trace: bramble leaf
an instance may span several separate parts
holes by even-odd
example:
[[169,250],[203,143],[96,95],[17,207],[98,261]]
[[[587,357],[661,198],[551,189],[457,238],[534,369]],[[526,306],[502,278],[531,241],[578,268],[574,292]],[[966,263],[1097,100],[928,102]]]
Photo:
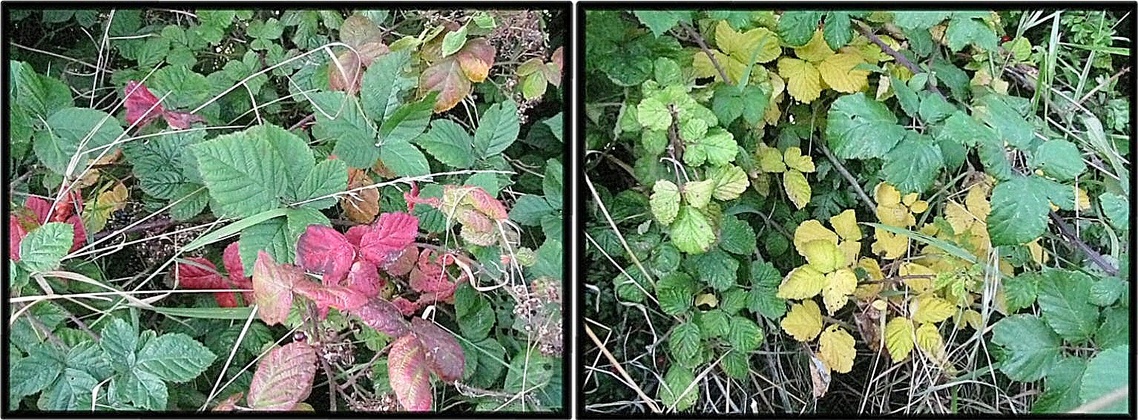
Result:
[[699,254],[707,251],[716,238],[713,230],[705,215],[695,208],[686,205],[681,207],[675,220],[671,225],[670,232],[673,243],[679,250],[691,254]]
[[265,323],[270,326],[282,323],[287,319],[289,311],[292,305],[293,287],[295,283],[305,281],[303,272],[297,267],[285,264],[277,264],[269,254],[264,251],[259,251],[254,265],[252,279],[255,302],[258,306],[258,314]]
[[812,265],[803,265],[792,270],[778,287],[777,297],[785,299],[808,299],[819,294],[826,284],[825,275]]
[[327,285],[337,285],[346,277],[356,255],[355,249],[345,238],[342,234],[327,226],[310,225],[300,237],[297,243],[297,264],[306,269],[323,274],[323,282]]
[[903,127],[897,124],[897,118],[884,104],[867,98],[863,92],[840,97],[833,102],[828,113],[825,137],[835,155],[844,159],[865,159],[882,157],[900,142],[906,131]]
[[215,361],[216,357],[209,349],[185,334],[177,333],[168,333],[149,340],[139,350],[136,357],[136,365],[138,369],[155,375],[166,381],[181,383],[189,381],[195,378],[203,372]]
[[408,411],[429,411],[432,407],[432,397],[425,351],[419,339],[413,334],[408,334],[401,337],[391,344],[388,357],[388,370],[390,385],[403,408]]
[[259,362],[250,384],[247,399],[250,408],[257,410],[286,411],[292,410],[309,396],[316,372],[317,356],[315,349],[305,342],[293,342],[272,350]]
[[1062,357],[1061,339],[1042,319],[1034,315],[1020,314],[1002,319],[993,326],[992,343],[1002,347],[1007,351],[1000,370],[1013,380],[1024,382],[1036,381],[1046,376]]
[[781,327],[796,340],[802,342],[810,341],[820,333],[822,325],[822,317],[820,309],[816,303],[812,300],[807,300],[800,304],[791,304],[790,310],[780,322]]
[[899,317],[893,317],[886,325],[884,333],[885,335],[885,345],[894,363],[899,362],[905,359],[913,349],[914,345],[914,326],[912,321],[907,318]]
[[667,225],[671,224],[678,214],[680,206],[680,194],[679,189],[673,182],[666,180],[657,180],[653,188],[653,192],[650,198],[650,208],[653,215],[660,223]]
[[848,332],[836,325],[831,325],[819,336],[819,346],[818,357],[826,363],[830,368],[839,373],[848,373],[852,368],[853,360],[856,353],[854,338]]
[[359,256],[381,267],[392,261],[405,249],[413,243],[418,232],[418,218],[409,214],[400,212],[381,214],[377,220],[365,231],[360,239]]

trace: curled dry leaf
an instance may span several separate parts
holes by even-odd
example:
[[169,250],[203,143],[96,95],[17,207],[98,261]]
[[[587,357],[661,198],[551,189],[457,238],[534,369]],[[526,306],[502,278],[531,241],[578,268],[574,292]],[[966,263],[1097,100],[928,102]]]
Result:
[[[380,211],[379,204],[379,193],[377,188],[369,188],[364,190],[356,191],[352,196],[345,196],[340,198],[340,205],[348,219],[357,223],[365,224],[369,224],[373,222]],[[373,184],[372,180],[365,170],[350,168],[349,175],[348,189],[351,190],[369,186]]]
[[284,411],[293,409],[309,396],[316,371],[317,354],[311,346],[304,342],[294,342],[272,350],[260,361],[251,381],[248,397],[249,407],[255,410]]

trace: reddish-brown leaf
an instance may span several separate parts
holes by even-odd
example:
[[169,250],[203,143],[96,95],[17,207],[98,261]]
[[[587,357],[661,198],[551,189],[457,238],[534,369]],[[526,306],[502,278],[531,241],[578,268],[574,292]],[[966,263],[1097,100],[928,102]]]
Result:
[[356,255],[355,249],[341,233],[329,227],[320,225],[310,225],[300,237],[297,243],[297,258],[299,265],[307,270],[323,274],[323,283],[327,285],[338,285],[346,276]]
[[416,317],[412,319],[412,328],[420,341],[425,352],[426,360],[432,371],[442,380],[449,383],[458,380],[463,374],[465,359],[460,345],[453,335],[430,321]]
[[159,98],[154,95],[146,86],[132,80],[127,82],[124,92],[125,98],[125,102],[124,106],[127,111],[126,119],[127,123],[141,128],[147,125],[156,118],[164,113],[165,109],[159,103]]
[[555,86],[560,86],[563,70],[563,47],[558,47],[553,53],[551,59],[551,63],[555,66],[545,71],[545,77],[549,83]]
[[394,307],[404,316],[410,316],[416,313],[420,306],[418,302],[419,301],[413,302],[401,296],[396,298],[391,302]]
[[33,196],[28,196],[25,202],[25,206],[35,215],[35,219],[38,223],[40,225],[44,224],[47,220],[48,214],[51,210],[51,203],[39,197]]
[[86,229],[79,214],[76,214],[71,216],[65,221],[73,226],[73,244],[69,251],[69,252],[73,252],[81,248],[86,242]]
[[246,278],[243,271],[243,266],[239,251],[239,242],[236,241],[229,244],[224,250],[222,260],[230,279],[236,283],[238,279],[242,279]]
[[395,276],[402,276],[406,275],[414,268],[419,257],[418,247],[413,246],[409,246],[393,261],[384,267],[384,271]]
[[360,246],[360,241],[363,236],[367,233],[370,228],[370,225],[358,225],[350,227],[346,232],[345,235],[346,240],[353,246],[357,248]]
[[388,358],[388,372],[390,385],[395,392],[397,399],[406,411],[427,411],[431,409],[432,401],[432,395],[426,353],[420,340],[413,334],[408,334],[401,337],[392,343]]
[[455,56],[463,73],[469,81],[477,83],[485,80],[488,74],[489,69],[493,66],[496,53],[495,48],[484,38],[477,38],[468,40],[460,51],[455,54]]
[[328,63],[328,74],[329,86],[331,90],[343,91],[350,95],[354,95],[359,91],[363,69],[363,65],[358,54],[351,51],[344,51],[333,60]]
[[301,281],[306,281],[304,272],[298,267],[288,264],[276,264],[270,255],[263,251],[259,251],[254,267],[252,281],[255,302],[259,307],[258,313],[263,321],[270,326],[282,323],[286,320],[292,304],[293,292],[293,285]]
[[376,298],[371,300],[365,305],[348,312],[358,318],[365,324],[374,329],[393,337],[399,337],[408,333],[410,325],[403,317],[399,310],[391,302]]
[[401,252],[413,243],[418,231],[418,218],[409,214],[400,212],[381,214],[376,222],[368,229],[360,239],[360,256],[378,266],[384,266],[398,257]]
[[370,299],[379,295],[380,290],[383,286],[382,282],[378,274],[378,270],[375,265],[367,261],[360,260],[353,263],[351,268],[347,276],[347,288],[351,289]]
[[[377,188],[369,188],[364,190],[356,191],[354,196],[345,196],[340,198],[340,205],[348,219],[360,224],[369,224],[373,222],[380,211],[379,204],[379,193]],[[372,185],[373,181],[365,170],[351,168],[349,171],[348,189],[351,190]]]
[[343,311],[349,311],[357,309],[369,303],[369,299],[359,292],[355,290],[340,286],[326,286],[306,280],[296,282],[293,286],[293,290],[297,293],[315,302],[321,313],[326,313],[326,308],[330,307]]
[[419,83],[419,95],[425,95],[431,91],[439,92],[434,107],[434,112],[440,113],[451,109],[470,93],[472,89],[472,84],[459,62],[458,55],[456,54],[435,62],[421,73]]
[[355,48],[358,48],[367,43],[380,41],[383,33],[377,25],[366,16],[358,14],[354,14],[344,20],[340,27],[340,41]]
[[311,346],[304,342],[294,342],[272,350],[259,363],[250,385],[247,401],[251,409],[278,411],[291,410],[300,402],[306,399],[310,394],[316,371],[317,354]]

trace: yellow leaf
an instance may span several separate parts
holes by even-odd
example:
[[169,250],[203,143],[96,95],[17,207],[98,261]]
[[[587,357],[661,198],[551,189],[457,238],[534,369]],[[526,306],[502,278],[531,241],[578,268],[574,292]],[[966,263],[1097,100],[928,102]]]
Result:
[[[882,283],[876,282],[857,285],[853,295],[859,300],[868,300],[879,295],[883,287]],[[878,281],[883,279],[884,275],[878,263],[875,259],[867,258],[862,258],[858,263],[858,267],[863,268],[866,272],[871,280]]]
[[875,228],[875,236],[876,240],[872,245],[871,251],[887,259],[896,259],[904,255],[908,249],[909,239],[902,235],[897,235],[879,228]]
[[1078,211],[1084,211],[1090,209],[1090,203],[1089,198],[1086,191],[1079,187],[1075,187],[1075,194]]
[[811,265],[803,265],[792,270],[784,279],[780,285],[776,294],[777,297],[785,299],[808,299],[818,294],[826,284],[826,276]]
[[782,57],[778,63],[778,74],[787,79],[787,90],[793,98],[803,103],[809,103],[818,98],[822,89],[820,75],[817,69],[810,63],[802,60],[786,57]]
[[1033,261],[1040,265],[1044,264],[1049,260],[1049,256],[1044,249],[1039,243],[1039,238],[1033,241],[1026,244],[1027,247],[1032,257]]
[[802,173],[796,170],[789,170],[784,173],[784,178],[783,182],[785,191],[792,202],[798,209],[802,209],[810,201],[812,193],[810,184]]
[[956,329],[962,329],[965,327],[970,327],[974,330],[978,330],[982,322],[982,317],[980,313],[972,309],[968,309],[956,315],[955,319]]
[[986,218],[991,209],[987,196],[989,187],[986,183],[978,183],[970,187],[965,199],[965,204],[969,212],[979,221],[986,222]]
[[829,314],[833,315],[839,310],[847,304],[849,295],[852,294],[857,287],[857,279],[855,274],[849,268],[843,268],[826,275],[826,284],[822,291],[823,301]]
[[87,207],[81,215],[82,222],[88,232],[100,232],[105,226],[112,213],[124,208],[129,197],[129,192],[125,186],[121,181],[116,181],[113,187],[98,194],[94,204]]
[[919,323],[937,323],[949,318],[956,312],[956,306],[947,300],[934,296],[930,293],[926,293],[918,296],[914,303],[916,307],[912,315],[913,321]]
[[716,43],[719,48],[737,60],[746,63],[757,50],[756,61],[760,63],[765,63],[773,60],[781,55],[780,41],[777,35],[768,29],[764,28],[755,28],[741,34],[737,32],[725,21],[720,21],[716,28]]
[[795,248],[799,254],[805,256],[804,251],[804,244],[815,240],[824,239],[836,244],[838,243],[838,235],[832,231],[823,226],[819,221],[811,219],[805,221],[798,226],[795,231],[793,241]]
[[944,345],[943,340],[938,330],[934,324],[926,323],[919,326],[915,331],[915,343],[918,349],[922,351],[930,358],[942,364],[946,362],[944,351]]
[[756,152],[756,156],[759,163],[759,167],[761,171],[771,173],[781,173],[786,171],[786,166],[783,161],[783,159],[777,148],[770,147],[760,142],[758,145],[758,149]]
[[861,250],[861,245],[860,241],[847,240],[839,243],[838,248],[844,257],[847,264],[857,260]]
[[883,102],[888,99],[894,96],[894,93],[891,87],[891,78],[887,77],[880,77],[878,80],[878,86],[875,93],[875,99],[880,102]]
[[684,198],[688,204],[696,208],[702,208],[706,207],[710,200],[714,187],[714,180],[705,180],[703,181],[690,181],[684,184],[683,189],[683,194]]
[[834,54],[834,52],[825,41],[822,30],[818,28],[815,32],[811,40],[805,45],[794,49],[796,57],[814,63],[820,62]]
[[911,289],[916,294],[920,295],[931,291],[933,283],[936,273],[927,267],[919,264],[908,262],[902,262],[898,271],[903,278],[902,282]]
[[885,328],[885,345],[893,361],[898,362],[905,359],[913,349],[914,343],[913,335],[914,331],[913,323],[909,319],[900,317],[895,317],[888,322]]
[[890,184],[882,182],[875,187],[874,194],[875,201],[880,205],[896,205],[901,203],[901,197],[898,190]]
[[865,62],[858,55],[842,53],[828,56],[825,60],[818,64],[817,68],[821,77],[830,87],[839,92],[852,93],[860,91],[867,87],[867,81],[868,71],[855,69],[855,67]]
[[963,206],[951,200],[945,205],[944,216],[946,220],[952,228],[955,234],[960,235],[967,231],[977,219]]
[[793,147],[789,147],[784,153],[784,157],[785,163],[789,168],[797,170],[804,173],[813,173],[816,169],[811,157],[802,155],[800,147],[795,146]]
[[876,214],[879,220],[884,224],[897,227],[908,227],[915,224],[915,219],[906,207],[900,204],[882,204],[880,201],[876,209]]
[[823,332],[819,338],[819,349],[818,356],[830,367],[836,372],[841,373],[848,373],[852,368],[853,361],[856,354],[854,338],[848,332],[836,325],[831,325]]
[[[693,60],[692,65],[695,78],[715,77],[717,80],[721,80],[721,76],[705,52],[701,51],[693,55]],[[717,50],[711,50],[712,54],[717,62],[724,67],[724,72],[728,74],[728,77],[732,77],[730,69],[731,58],[726,54]],[[733,79],[730,83],[734,83]]]
[[820,309],[816,303],[812,300],[807,300],[800,304],[792,304],[789,310],[780,323],[781,327],[796,340],[802,342],[810,341],[821,332],[822,322],[822,317]]
[[836,233],[844,239],[848,241],[856,241],[862,239],[862,234],[857,225],[856,215],[854,210],[848,209],[837,215],[830,218],[830,223]]
[[706,305],[712,308],[717,307],[718,303],[718,299],[714,294],[710,293],[704,293],[696,297],[694,303],[697,308],[702,305]]
[[919,214],[925,212],[928,208],[929,205],[927,201],[922,200],[918,200],[909,205],[910,210],[914,213]]
[[833,242],[823,239],[817,240],[806,242],[803,246],[801,251],[809,264],[822,273],[830,273],[847,264],[844,255]]
[[752,184],[754,188],[760,195],[764,197],[768,197],[770,193],[770,181],[771,183],[770,175],[765,173],[759,173]]

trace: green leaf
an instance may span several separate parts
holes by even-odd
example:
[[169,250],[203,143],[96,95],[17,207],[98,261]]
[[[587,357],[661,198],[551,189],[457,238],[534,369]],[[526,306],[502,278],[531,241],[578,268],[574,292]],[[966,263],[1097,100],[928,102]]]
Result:
[[105,112],[86,108],[63,108],[51,114],[46,120],[46,128],[35,133],[33,146],[35,154],[46,167],[57,174],[66,175],[73,156],[78,156],[71,174],[76,175],[85,168],[89,159],[113,155],[115,148],[103,149],[124,134],[118,120]]
[[894,13],[894,22],[897,26],[909,31],[926,30],[942,22],[950,16],[952,12],[944,11],[898,11]]
[[706,283],[718,291],[724,291],[736,285],[736,272],[739,266],[738,261],[723,251],[716,249],[705,253],[691,256],[684,260],[689,273],[694,273]]
[[[650,198],[650,209],[656,220],[665,225],[670,225],[676,218],[679,213],[681,200],[679,187],[670,181],[666,180],[658,180],[653,187],[653,192]],[[707,223],[704,218],[703,223]]]
[[[1102,351],[1091,359],[1087,364],[1084,377],[1092,379],[1082,381],[1079,393],[1080,397],[1083,401],[1090,402],[1127,387],[1133,381],[1129,376],[1132,357],[1129,352],[1129,346],[1119,346]],[[1126,398],[1119,398],[1112,404],[1096,412],[1101,413],[1126,414],[1128,410],[1128,402]]]
[[452,121],[443,119],[432,121],[430,131],[415,139],[415,143],[421,147],[443,164],[454,168],[465,169],[473,165],[475,161],[471,137],[463,127]]
[[55,350],[47,344],[40,343],[32,347],[27,357],[22,358],[12,363],[9,370],[10,398],[18,400],[25,396],[32,395],[43,390],[53,383],[63,372],[64,366]]
[[436,93],[431,93],[421,100],[400,106],[387,118],[383,121],[379,128],[379,143],[382,155],[382,146],[393,143],[407,143],[422,134],[428,125],[434,108]]
[[666,104],[653,96],[642,100],[636,107],[636,114],[638,121],[645,129],[663,132],[669,128],[672,123],[672,116]]
[[452,31],[445,34],[443,40],[441,47],[441,55],[444,57],[449,56],[460,50],[465,44],[467,40],[468,26],[464,25],[456,31]]
[[1045,385],[1043,393],[1032,406],[1032,413],[1057,413],[1070,411],[1082,404],[1079,394],[1087,363],[1087,359],[1079,357],[1065,357],[1052,368],[1045,379]]
[[714,181],[713,197],[718,200],[723,201],[728,201],[739,197],[746,189],[750,184],[747,174],[743,169],[733,165],[725,165],[712,168],[707,174],[707,178]]
[[1099,196],[1100,205],[1104,214],[1108,219],[1112,225],[1121,230],[1127,230],[1129,227],[1129,216],[1130,210],[1128,197],[1118,194],[1106,192]]
[[190,381],[202,373],[217,357],[204,346],[186,335],[179,333],[169,333],[147,341],[138,352],[136,366],[141,370],[155,375],[167,381],[179,383]]
[[770,262],[761,263],[755,260],[751,266],[752,285],[749,296],[748,305],[748,310],[762,315],[771,320],[781,319],[786,312],[786,300],[777,296],[778,287],[783,278]]
[[914,90],[908,86],[908,84],[894,76],[890,76],[890,85],[894,92],[903,111],[911,117],[915,118],[918,116],[920,104],[920,98]]
[[710,128],[706,137],[692,141],[685,141],[686,148],[683,157],[684,162],[691,166],[698,166],[706,162],[713,166],[719,166],[726,165],[734,161],[738,150],[738,146],[731,133],[721,128]]
[[995,144],[998,140],[997,134],[994,131],[980,123],[962,111],[956,111],[946,119],[943,126],[933,135],[939,140],[944,140],[970,147],[974,147],[979,144]]
[[[347,189],[348,181],[347,165],[344,161],[329,159],[315,165],[296,190],[294,201],[298,202],[342,192]],[[305,207],[313,209],[325,209],[336,204],[336,197],[329,197],[323,199],[306,203]]]
[[1059,336],[1041,319],[1033,315],[1020,314],[1005,318],[996,323],[993,328],[992,343],[1002,347],[1006,350],[1006,357],[999,369],[1011,379],[1023,382],[1032,382],[1045,377],[1061,358],[1061,342]]
[[1034,139],[1034,126],[1025,120],[1020,112],[1014,109],[999,95],[989,94],[980,98],[978,105],[974,107],[974,114],[997,131],[1004,141],[1018,148],[1024,149],[1028,147]]
[[920,103],[919,112],[920,117],[928,124],[939,122],[953,115],[962,114],[956,107],[946,101],[943,96],[931,92],[925,93]]
[[678,269],[682,258],[682,253],[673,245],[665,242],[653,249],[651,270],[659,276],[666,275],[671,273]]
[[704,180],[702,181],[689,181],[684,184],[681,191],[686,204],[699,209],[705,209],[710,202],[711,197],[714,184],[714,180]]
[[31,231],[20,243],[20,263],[26,268],[33,273],[53,270],[58,267],[62,259],[73,245],[74,228],[71,224],[56,222],[50,222]]
[[1047,215],[1050,209],[1044,186],[1040,185],[1037,178],[1016,175],[1009,180],[997,184],[993,190],[991,198],[991,212],[987,219],[987,226],[992,246],[1015,245],[1030,242],[1041,236],[1047,229]]
[[1092,284],[1090,277],[1077,271],[1059,270],[1047,270],[1039,284],[1038,300],[1044,319],[1053,330],[1066,340],[1072,342],[1082,342],[1089,339],[1098,327],[1099,309],[1089,301]]
[[45,390],[38,403],[38,407],[42,410],[61,411],[76,411],[80,410],[87,411],[94,409],[92,405],[92,392],[98,385],[99,381],[88,373],[78,369],[66,368],[53,386]]
[[886,181],[895,186],[903,195],[914,192],[922,193],[932,186],[944,167],[944,163],[940,148],[928,136],[906,131],[904,139],[886,154],[882,172]]
[[849,12],[831,11],[826,14],[825,23],[823,30],[823,37],[829,47],[834,50],[837,50],[850,42],[853,37]]
[[1103,277],[1094,281],[1089,292],[1089,301],[1096,305],[1104,308],[1114,304],[1120,298],[1127,287],[1126,283],[1117,277]]
[[689,409],[699,400],[699,386],[695,383],[695,377],[691,370],[678,365],[672,365],[668,370],[663,381],[658,389],[657,396],[666,407],[673,408],[677,411],[684,411]]
[[139,409],[165,411],[167,407],[169,393],[165,382],[158,376],[142,370],[132,370],[117,377],[115,390],[119,397],[131,402]]
[[676,326],[668,336],[670,355],[677,360],[681,365],[690,366],[697,363],[701,355],[702,349],[701,334],[701,330],[699,326],[692,322],[687,322]]
[[564,191],[563,188],[563,179],[564,169],[560,161],[556,159],[550,159],[546,161],[546,166],[542,183],[542,189],[546,199],[552,208],[559,210],[562,209]]
[[315,164],[314,157],[304,141],[294,134],[274,125],[261,125],[240,132],[219,136],[212,140],[191,146],[191,150],[197,158],[201,174],[213,200],[211,205],[219,217],[238,218],[246,217],[278,207],[286,196],[302,183]]
[[649,28],[656,37],[663,35],[678,24],[681,20],[685,22],[690,21],[690,12],[665,10],[638,10],[633,12],[640,22]]
[[998,39],[994,31],[981,20],[974,18],[983,15],[975,12],[955,12],[945,33],[945,42],[952,52],[959,51],[971,43],[987,51],[995,51],[998,47]]
[[738,316],[733,316],[730,322],[730,329],[727,338],[733,349],[746,353],[756,350],[763,340],[764,336],[763,332],[759,326],[753,321],[744,317]]
[[778,33],[781,39],[787,44],[795,47],[802,46],[809,42],[818,26],[822,17],[822,13],[814,11],[788,10],[782,14],[778,21]]
[[1017,312],[1022,309],[1027,308],[1034,304],[1038,295],[1039,283],[1043,276],[1036,272],[1027,272],[1016,276],[1004,278],[1002,283],[1008,312],[1011,313]]
[[360,101],[364,114],[374,121],[386,120],[401,104],[399,96],[401,88],[404,84],[401,79],[405,79],[403,72],[410,62],[410,50],[400,50],[381,55],[366,70],[361,80]]
[[724,250],[736,254],[746,256],[750,255],[756,250],[756,236],[752,227],[747,223],[734,216],[727,216],[722,220],[719,246]]
[[110,360],[115,370],[121,372],[131,371],[134,367],[136,358],[135,353],[137,351],[139,338],[137,329],[122,319],[116,318],[104,327],[100,335],[101,339],[99,343]]
[[485,158],[499,154],[505,150],[517,139],[520,127],[517,115],[517,105],[511,101],[505,101],[489,107],[482,116],[474,135],[473,146],[476,153],[483,158]]
[[1129,343],[1130,316],[1130,311],[1126,308],[1119,306],[1104,309],[1103,314],[1104,320],[1096,332],[1094,341],[1096,345],[1103,349],[1107,349],[1119,346],[1123,346]]
[[729,350],[720,363],[720,368],[729,376],[736,379],[746,379],[750,372],[750,355],[734,350]]
[[727,335],[730,325],[730,316],[720,309],[714,309],[709,311],[702,313],[697,317],[699,329],[703,338],[707,339],[720,337]]
[[33,120],[37,120],[41,117],[45,118],[64,108],[69,108],[74,106],[70,88],[59,79],[39,75],[30,64],[18,61],[10,61],[11,66],[9,70],[10,78],[9,94],[11,99],[11,89],[15,90],[14,109],[24,109]]
[[1062,181],[1070,180],[1086,171],[1086,165],[1081,156],[1081,152],[1075,144],[1065,140],[1054,139],[1043,143],[1037,148],[1031,161],[1031,166],[1035,169],[1041,169],[1047,175]]
[[493,328],[496,318],[493,307],[491,307],[487,300],[478,295],[474,289],[468,285],[463,285],[455,292],[456,310],[456,317],[463,337],[473,341],[478,341],[487,337]]
[[430,168],[425,156],[419,149],[409,142],[405,141],[389,141],[382,146],[380,150],[380,158],[388,168],[394,172],[397,176],[418,176],[430,174]]
[[509,213],[509,218],[522,225],[529,226],[539,226],[542,217],[553,213],[554,210],[543,197],[532,195],[522,195],[514,204]]
[[364,117],[357,102],[343,92],[316,92],[308,95],[315,110],[316,122],[311,131],[317,140],[335,140],[333,152],[338,158],[343,160],[352,168],[370,168],[379,157],[379,149],[375,145],[378,134],[375,127]]
[[722,125],[727,126],[741,116],[746,104],[743,98],[742,92],[736,86],[728,84],[719,84],[715,90],[712,99],[712,109]]
[[691,277],[684,273],[680,272],[674,272],[658,280],[655,285],[656,295],[662,311],[669,315],[678,315],[687,311],[692,305],[694,295],[697,287]]
[[826,138],[835,155],[844,159],[862,159],[883,157],[904,137],[906,130],[897,123],[897,117],[883,104],[868,98],[860,92],[855,94],[843,96],[835,100],[830,109],[827,117]]

